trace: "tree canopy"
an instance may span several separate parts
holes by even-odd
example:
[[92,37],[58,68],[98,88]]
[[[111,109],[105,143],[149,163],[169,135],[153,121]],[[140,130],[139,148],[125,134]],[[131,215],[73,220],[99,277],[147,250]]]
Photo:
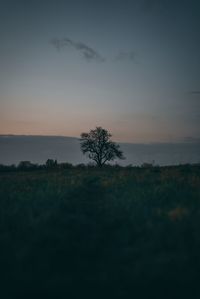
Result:
[[101,127],[96,127],[96,129],[92,130],[91,129],[89,133],[83,133],[82,132],[80,141],[81,143],[81,149],[83,153],[88,155],[89,159],[95,161],[96,165],[100,167],[104,165],[106,162],[115,160],[116,158],[121,159],[125,159],[119,145],[114,142],[110,139],[112,136],[109,132]]

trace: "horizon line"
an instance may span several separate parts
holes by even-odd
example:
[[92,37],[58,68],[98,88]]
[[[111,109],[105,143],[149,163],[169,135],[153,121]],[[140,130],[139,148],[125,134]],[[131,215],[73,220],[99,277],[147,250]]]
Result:
[[[171,141],[154,141],[144,142],[146,141],[141,142],[137,142],[131,141],[133,142],[127,141],[115,141],[114,139],[114,142],[122,144],[143,144],[147,145],[156,144],[185,144],[183,143],[191,144],[200,143],[200,138],[196,138],[196,141],[195,139],[193,140]],[[0,137],[55,137],[76,139],[80,139],[80,137],[63,135],[47,135],[29,134],[0,134]]]

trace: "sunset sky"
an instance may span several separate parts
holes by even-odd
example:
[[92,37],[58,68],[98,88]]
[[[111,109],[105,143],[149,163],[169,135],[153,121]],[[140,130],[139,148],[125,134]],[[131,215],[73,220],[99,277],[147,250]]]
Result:
[[200,138],[200,1],[196,0],[127,0],[122,1],[114,0],[101,1],[75,0],[71,1],[54,0],[42,1],[0,0],[0,134],[54,135],[73,136],[78,137],[81,132],[100,126],[112,131],[115,141],[132,142],[176,142]]

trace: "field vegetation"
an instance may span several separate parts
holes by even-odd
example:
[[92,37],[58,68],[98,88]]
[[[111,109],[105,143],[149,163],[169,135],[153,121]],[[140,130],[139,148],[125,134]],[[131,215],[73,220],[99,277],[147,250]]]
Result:
[[50,161],[42,166],[30,164],[25,161],[18,166],[0,166],[0,250],[1,298],[146,298],[200,298],[199,276],[200,272],[200,165],[185,165],[162,167],[147,164],[142,167],[134,167],[106,166],[99,168],[92,165],[87,166],[83,165],[73,166],[67,163],[58,165],[55,161]]

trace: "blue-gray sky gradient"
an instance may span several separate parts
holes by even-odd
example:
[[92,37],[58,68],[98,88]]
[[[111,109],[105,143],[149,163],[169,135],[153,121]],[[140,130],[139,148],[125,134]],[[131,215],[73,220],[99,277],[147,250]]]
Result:
[[121,1],[117,0],[97,1],[60,1],[26,1],[2,0],[0,6],[0,134],[30,134],[79,136],[81,132],[100,125],[110,130],[118,141],[136,142],[165,141],[179,141],[189,137],[200,138],[200,1],[171,0],[167,1],[149,0]]

